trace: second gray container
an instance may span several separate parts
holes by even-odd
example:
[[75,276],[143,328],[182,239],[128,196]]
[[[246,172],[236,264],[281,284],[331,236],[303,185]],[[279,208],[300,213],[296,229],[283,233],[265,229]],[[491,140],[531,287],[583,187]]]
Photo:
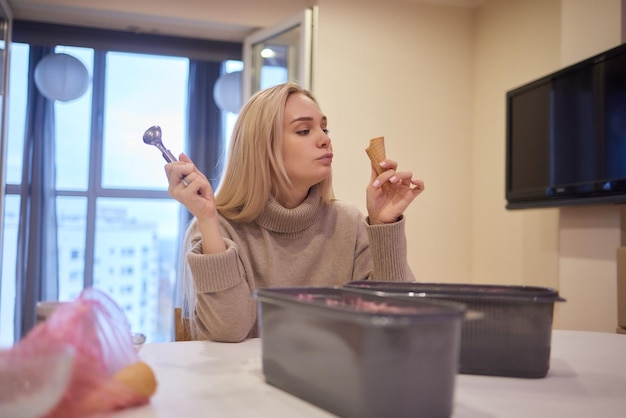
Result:
[[473,374],[529,378],[544,378],[549,370],[550,359],[553,311],[554,303],[564,301],[554,289],[530,286],[490,285],[443,283],[357,281],[346,283],[346,288],[406,299],[455,301],[466,305],[470,319],[463,322],[459,372],[467,374]]

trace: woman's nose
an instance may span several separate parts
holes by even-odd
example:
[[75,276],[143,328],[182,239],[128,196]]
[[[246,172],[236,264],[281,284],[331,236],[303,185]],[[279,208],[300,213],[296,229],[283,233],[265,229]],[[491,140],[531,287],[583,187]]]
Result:
[[327,132],[322,131],[322,134],[320,140],[320,147],[322,147],[326,148],[330,146],[331,140]]

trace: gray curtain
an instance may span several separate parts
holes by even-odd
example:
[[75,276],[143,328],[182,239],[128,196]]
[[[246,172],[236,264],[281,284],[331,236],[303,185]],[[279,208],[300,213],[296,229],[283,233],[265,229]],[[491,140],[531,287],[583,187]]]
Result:
[[[190,60],[189,65],[188,85],[187,122],[187,148],[186,153],[192,160],[198,169],[202,171],[210,181],[214,190],[219,183],[223,167],[223,156],[225,148],[222,132],[222,115],[213,98],[213,88],[221,74],[222,62],[214,62]],[[182,207],[180,217],[181,232],[179,242],[182,243],[186,228],[192,218],[187,209]],[[175,287],[175,300],[179,307],[182,302],[179,292],[180,287],[178,283]],[[181,252],[180,257],[185,257]]]
[[54,51],[54,47],[44,47],[30,46],[28,93],[21,187],[20,213],[17,246],[15,322],[14,333],[15,341],[19,341],[35,324],[35,310],[37,302],[44,300],[54,300],[58,298],[58,284],[55,186],[55,146],[54,103],[41,95],[35,85],[33,76],[36,65],[44,57]]
[[217,187],[222,170],[222,158],[224,150],[224,144],[222,140],[222,124],[221,111],[217,106],[213,97],[213,88],[221,73],[221,62],[195,61],[191,60],[189,66],[188,93],[188,154],[195,164],[210,180],[213,188]]
[[[222,122],[221,111],[217,106],[213,97],[213,88],[221,73],[222,64],[218,62],[198,61],[190,60],[188,80],[187,127],[187,148],[186,153],[192,160],[198,169],[204,173],[210,181],[213,188],[217,187],[221,175],[224,149],[224,142],[222,138]],[[184,207],[181,216],[181,225],[186,225],[192,218],[189,212]]]

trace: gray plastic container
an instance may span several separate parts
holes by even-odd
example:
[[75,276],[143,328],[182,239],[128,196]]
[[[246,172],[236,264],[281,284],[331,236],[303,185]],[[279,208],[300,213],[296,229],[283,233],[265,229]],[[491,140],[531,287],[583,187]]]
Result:
[[257,290],[263,371],[267,382],[342,417],[369,418],[392,417],[396,418],[411,417],[448,418],[452,412],[460,346],[461,326],[465,308],[460,304],[420,300],[407,300],[338,288],[277,288]]
[[541,378],[546,376],[550,366],[551,341],[554,303],[564,301],[554,289],[530,286],[487,285],[443,283],[355,281],[346,284],[344,288],[393,297],[399,297],[403,299],[440,300],[451,301],[465,304],[468,311],[468,320],[464,321],[462,329],[461,348],[459,373],[527,378]]

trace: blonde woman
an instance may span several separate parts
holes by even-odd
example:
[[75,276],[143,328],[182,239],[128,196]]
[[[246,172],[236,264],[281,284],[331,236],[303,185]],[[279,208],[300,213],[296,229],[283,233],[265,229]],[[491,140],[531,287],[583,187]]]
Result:
[[[367,218],[353,205],[334,198],[331,180],[333,153],[327,127],[328,121],[310,92],[293,83],[287,83],[258,92],[243,108],[234,129],[228,160],[220,186],[215,194],[207,179],[183,153],[180,160],[166,165],[170,194],[191,212],[194,218],[187,231],[183,282],[184,307],[191,319],[193,338],[235,342],[258,336],[255,289],[268,287],[333,286],[352,280],[414,280],[407,262],[405,230],[403,212],[424,189],[424,184],[407,171],[396,171],[396,162],[388,160],[380,164],[385,170],[379,176],[374,169],[366,189]],[[387,182],[391,187],[381,188]]]

